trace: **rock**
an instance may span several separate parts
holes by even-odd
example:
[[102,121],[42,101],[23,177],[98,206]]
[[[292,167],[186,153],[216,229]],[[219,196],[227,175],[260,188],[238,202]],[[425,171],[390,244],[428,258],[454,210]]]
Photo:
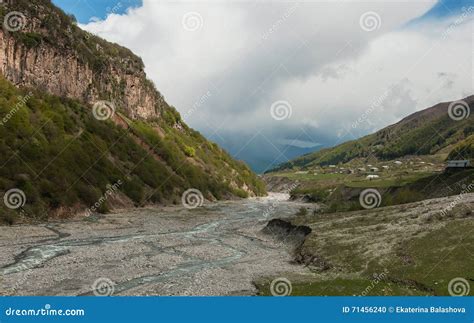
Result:
[[304,226],[296,226],[289,222],[279,219],[273,219],[262,229],[262,233],[270,235],[275,239],[293,248],[297,248],[301,246],[304,242],[306,238],[311,232],[311,228]]
[[[129,57],[116,57],[108,56],[109,60],[104,60],[99,68],[91,67],[68,43],[68,39],[57,39],[58,43],[52,44],[42,41],[40,45],[32,48],[26,46],[10,34],[0,28],[0,72],[8,80],[17,86],[35,87],[49,92],[55,95],[73,98],[92,105],[98,101],[113,98],[113,102],[117,109],[121,109],[128,112],[134,118],[144,118],[159,117],[161,108],[166,105],[161,95],[146,78],[143,65],[142,61],[130,52]],[[28,32],[41,35],[43,32],[39,19],[35,18],[31,22]]]

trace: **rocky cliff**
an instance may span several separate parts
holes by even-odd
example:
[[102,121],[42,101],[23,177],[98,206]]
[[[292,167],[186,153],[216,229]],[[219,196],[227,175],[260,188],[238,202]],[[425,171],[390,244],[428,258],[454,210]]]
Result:
[[[168,107],[162,96],[146,78],[142,60],[127,49],[115,44],[112,44],[82,30],[75,25],[73,19],[51,4],[49,0],[19,0],[3,7],[4,28],[0,30],[0,71],[9,81],[18,86],[30,86],[43,89],[53,94],[77,99],[92,104],[99,100],[108,100],[114,103],[118,109],[124,111],[133,118],[145,118],[158,117],[161,110]],[[6,16],[13,12],[17,15]]]

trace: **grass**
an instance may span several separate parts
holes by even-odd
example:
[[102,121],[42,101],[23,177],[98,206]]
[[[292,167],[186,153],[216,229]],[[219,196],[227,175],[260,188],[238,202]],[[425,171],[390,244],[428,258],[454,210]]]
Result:
[[[306,281],[292,281],[292,291],[291,296],[306,296],[313,295],[336,296],[346,295],[347,296],[391,296],[395,295],[416,296],[430,295],[428,293],[404,286],[391,282],[371,280],[369,279],[352,279],[336,278],[322,281],[315,280],[310,282]],[[263,280],[257,283],[259,290],[259,295],[264,296],[268,296],[272,295],[270,289],[271,280]]]
[[427,199],[460,194],[474,179],[474,169],[469,169],[443,172],[410,170],[406,166],[401,170],[386,171],[379,173],[381,178],[370,180],[366,179],[364,174],[347,174],[333,173],[313,174],[305,172],[289,173],[277,173],[277,176],[282,176],[298,181],[298,187],[291,192],[293,199],[302,197],[309,202],[323,203],[325,207],[322,212],[336,212],[358,210],[362,209],[359,199],[361,192],[367,188],[377,189],[381,196],[381,205],[386,206],[410,203]]
[[[287,277],[292,283],[293,295],[449,295],[448,284],[454,278],[461,277],[472,283],[470,295],[474,295],[473,282],[474,278],[474,225],[472,209],[474,203],[467,201],[459,205],[445,215],[441,216],[440,211],[447,206],[447,202],[435,201],[427,204],[415,203],[405,206],[394,206],[363,211],[300,216],[294,219],[294,224],[311,226],[312,232],[298,252],[309,260],[311,256],[318,260],[305,263],[312,272],[307,274],[279,274],[278,277]],[[255,282],[260,295],[270,295],[269,285],[274,277],[265,277]],[[318,264],[322,258],[329,265],[323,271]]]
[[[395,261],[391,270],[391,275],[405,281],[415,281],[432,289],[434,295],[447,295],[449,281],[456,277],[463,277],[474,282],[474,255],[472,251],[474,247],[474,220],[469,219],[452,222],[437,230],[432,231],[425,236],[420,238],[407,240],[402,243],[397,251],[399,254],[404,253],[404,257],[412,259],[410,263],[403,262],[398,256]],[[474,291],[471,291],[471,295],[474,295]]]
[[[115,124],[112,119],[101,121],[94,119],[91,108],[75,100],[49,95],[39,91],[30,92],[26,89],[18,89],[5,79],[0,78],[0,174],[0,189],[1,197],[12,188],[21,189],[26,197],[25,205],[21,209],[9,210],[4,203],[0,203],[0,224],[11,224],[19,220],[44,220],[55,211],[62,211],[61,216],[73,215],[74,211],[84,211],[98,201],[107,192],[107,187],[121,181],[119,190],[124,200],[137,206],[155,203],[180,203],[182,193],[189,188],[198,188],[206,198],[219,199],[234,195],[244,197],[250,192],[259,195],[265,194],[265,186],[244,163],[234,160],[215,144],[209,142],[197,132],[183,125],[183,130],[176,130],[170,120],[148,121],[133,121],[126,119],[132,127],[125,129]],[[179,120],[179,114],[170,109],[165,118]],[[97,211],[105,212],[109,209],[107,200]],[[166,134],[162,139],[155,129],[160,128]],[[241,190],[245,184],[250,191]]]
[[344,184],[349,187],[356,187],[365,188],[369,187],[384,188],[402,186],[415,182],[420,179],[433,175],[433,172],[415,172],[407,174],[394,174],[382,175],[382,177],[378,179],[368,180],[364,178],[356,178],[345,181]]
[[296,172],[283,172],[281,173],[276,173],[273,175],[280,177],[285,177],[293,180],[314,181],[330,181],[344,179],[348,176],[344,174],[332,173],[328,173],[316,174],[309,172],[304,172],[300,173]]
[[271,175],[278,177],[284,177],[293,180],[303,182],[303,187],[315,187],[334,188],[335,186],[343,184],[349,187],[381,187],[402,186],[414,182],[418,180],[435,174],[435,172],[408,171],[404,169],[403,171],[395,171],[378,173],[381,177],[377,179],[368,180],[366,174],[351,174],[329,173],[298,172],[280,172]]

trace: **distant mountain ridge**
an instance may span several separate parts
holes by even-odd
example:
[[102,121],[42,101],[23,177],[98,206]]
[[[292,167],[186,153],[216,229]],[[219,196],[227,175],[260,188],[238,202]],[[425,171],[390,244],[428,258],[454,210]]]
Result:
[[449,154],[456,145],[461,145],[466,140],[467,148],[458,147],[458,152],[465,152],[460,154],[451,153],[450,158],[469,158],[469,143],[470,137],[474,132],[474,117],[472,112],[474,108],[474,95],[458,101],[440,103],[429,108],[413,113],[395,124],[386,127],[374,133],[355,140],[346,142],[331,148],[323,149],[317,152],[304,155],[281,165],[271,171],[275,171],[294,168],[307,168],[313,166],[326,166],[331,164],[346,163],[355,158],[376,158],[382,160],[388,160],[410,155],[427,155],[439,153],[447,149]]

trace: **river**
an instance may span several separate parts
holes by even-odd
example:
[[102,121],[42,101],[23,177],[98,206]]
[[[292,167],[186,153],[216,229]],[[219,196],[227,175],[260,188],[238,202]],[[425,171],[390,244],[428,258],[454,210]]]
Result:
[[251,281],[260,277],[278,277],[289,272],[303,272],[307,269],[291,263],[291,257],[284,246],[259,232],[272,217],[284,218],[295,214],[302,204],[287,201],[282,194],[271,194],[267,197],[211,203],[206,204],[202,207],[190,210],[183,207],[163,207],[126,210],[101,216],[35,225],[19,225],[0,228],[0,270],[1,278],[0,293],[10,295],[252,295],[257,292]]

